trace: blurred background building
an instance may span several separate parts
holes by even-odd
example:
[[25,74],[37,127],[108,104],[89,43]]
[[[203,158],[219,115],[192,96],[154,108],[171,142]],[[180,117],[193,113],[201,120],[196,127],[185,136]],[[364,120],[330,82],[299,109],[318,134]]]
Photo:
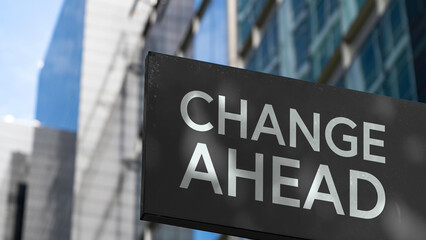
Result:
[[39,127],[37,122],[12,122],[7,120],[0,123],[0,176],[1,180],[0,195],[0,233],[1,239],[13,240],[20,239],[35,239],[39,240],[52,239],[70,239],[71,227],[74,173],[76,133]]
[[139,221],[139,208],[141,169],[141,132],[143,107],[144,59],[149,50],[309,81],[415,101],[426,102],[426,1],[422,0],[121,0],[65,0],[39,78],[36,118],[40,121],[41,126],[12,123],[0,123],[1,170],[0,207],[0,239],[144,239],[148,240],[177,239],[233,239],[222,235]]

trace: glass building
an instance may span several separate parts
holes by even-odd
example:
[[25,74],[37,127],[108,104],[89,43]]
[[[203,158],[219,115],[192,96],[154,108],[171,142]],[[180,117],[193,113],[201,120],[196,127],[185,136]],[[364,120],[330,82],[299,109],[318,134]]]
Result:
[[[57,180],[54,191],[48,192],[50,199],[44,199],[42,204],[38,202],[40,209],[46,205],[55,214],[62,210],[68,218],[47,219],[40,216],[40,211],[31,214],[50,221],[42,221],[32,225],[39,230],[45,228],[46,235],[53,227],[52,234],[38,239],[140,239],[138,229],[142,226],[138,212],[139,192],[138,187],[140,182],[137,177],[140,173],[138,131],[138,111],[140,68],[138,46],[142,28],[146,20],[147,13],[151,8],[151,3],[131,0],[114,1],[108,0],[65,0],[62,7],[45,59],[45,67],[40,71],[36,116],[44,128],[52,128],[66,131],[73,135],[73,144],[68,144],[73,153],[52,144],[46,147],[54,151],[62,150],[67,157],[61,157],[58,166],[39,161],[36,170],[50,170],[49,174],[45,174],[46,179]],[[61,178],[49,178],[59,172],[68,177],[66,182],[69,192],[59,192],[55,190],[63,184]],[[49,136],[51,141],[55,141],[55,135],[45,136],[37,133],[41,140]],[[28,201],[33,201],[31,195],[35,188],[30,186]],[[57,203],[55,198],[68,200]],[[34,227],[25,222],[26,227]],[[38,145],[33,146],[38,149]]]
[[82,55],[82,50],[85,4],[85,0],[65,0],[58,20],[55,29],[52,39],[45,57],[44,66],[39,75],[38,90],[36,108],[36,119],[40,121],[42,125],[47,127],[75,132],[77,132],[79,103],[80,83]]
[[38,127],[36,123],[26,122],[6,122],[0,121],[0,180],[1,184],[0,191],[0,239],[33,239],[37,240],[52,239],[70,239],[73,198],[73,187],[76,133]]
[[[419,44],[424,38],[424,1],[406,1],[402,0],[384,1],[373,1],[351,0],[347,1],[331,0],[293,0],[280,3],[263,2],[263,16],[258,17],[257,22],[265,22],[255,26],[250,25],[253,17],[259,15],[258,5],[263,1],[238,1],[238,35],[239,51],[248,69],[315,82],[319,82],[346,88],[415,101],[424,101],[424,70],[420,69],[424,58],[416,58],[413,52],[419,55],[424,54],[424,47]],[[261,33],[259,44],[253,46],[256,31]],[[246,34],[248,26],[252,26],[250,34]],[[268,8],[268,3],[274,6]]]

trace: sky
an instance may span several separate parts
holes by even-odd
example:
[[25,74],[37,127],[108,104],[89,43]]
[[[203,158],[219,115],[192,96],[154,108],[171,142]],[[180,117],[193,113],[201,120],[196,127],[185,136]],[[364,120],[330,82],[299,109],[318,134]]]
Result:
[[20,1],[12,0],[3,0],[0,4],[0,119],[7,115],[11,115],[18,119],[31,120],[35,118],[35,107],[38,76],[40,70],[43,64],[43,60],[48,47],[63,0],[24,0]]

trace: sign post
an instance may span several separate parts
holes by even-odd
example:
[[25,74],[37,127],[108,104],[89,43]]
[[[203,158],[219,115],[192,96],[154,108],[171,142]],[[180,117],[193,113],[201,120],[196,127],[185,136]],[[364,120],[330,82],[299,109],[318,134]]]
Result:
[[155,53],[149,53],[146,62],[144,125],[143,130],[142,201],[141,219],[257,239],[426,239],[426,125],[426,105],[317,84]]

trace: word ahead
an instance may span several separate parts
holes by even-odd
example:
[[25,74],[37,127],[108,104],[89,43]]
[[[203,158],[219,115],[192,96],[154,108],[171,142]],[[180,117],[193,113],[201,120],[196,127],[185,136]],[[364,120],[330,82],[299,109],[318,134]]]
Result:
[[143,150],[141,219],[256,239],[394,239],[426,239],[426,194],[422,186],[426,179],[426,108],[421,104],[296,80],[154,53],[149,53],[146,62],[144,122],[143,131]]

